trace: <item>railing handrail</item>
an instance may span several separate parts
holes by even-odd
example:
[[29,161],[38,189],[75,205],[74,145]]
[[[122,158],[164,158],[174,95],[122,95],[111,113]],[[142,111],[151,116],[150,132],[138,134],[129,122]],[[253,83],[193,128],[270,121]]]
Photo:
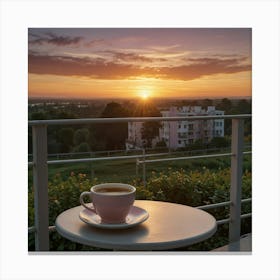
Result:
[[94,118],[72,119],[64,119],[42,120],[32,120],[28,121],[28,125],[32,126],[39,125],[59,125],[78,124],[82,124],[105,123],[117,123],[136,122],[159,121],[173,121],[196,120],[201,120],[224,119],[240,119],[251,118],[251,114],[239,114],[237,115],[217,115],[197,116],[175,117],[136,117],[114,118]]
[[[138,148],[126,150],[127,149],[111,150],[104,150],[98,151],[100,150],[84,152],[79,152],[59,153],[48,153],[48,157],[59,157],[59,156],[63,157],[70,156],[87,155],[91,155],[106,154],[111,153],[109,154],[118,153],[131,153],[145,150],[145,155],[150,155],[150,154],[146,152],[152,151],[159,150],[166,150],[169,152],[165,152],[169,154],[192,152],[198,152],[211,151],[225,149],[231,149],[230,145],[228,146],[222,147],[220,148],[214,147],[202,149],[184,150],[179,150],[168,151],[168,148],[169,147],[164,147],[144,148]],[[244,148],[251,148],[251,144],[244,144]],[[29,152],[28,157],[32,157],[33,155],[34,154],[30,153]]]
[[[167,156],[175,153],[170,153],[166,152],[168,153],[146,154],[140,154],[128,156],[118,156],[96,157],[91,157],[83,158],[69,159],[49,160],[48,159],[47,164],[54,164],[75,163],[91,162],[98,161],[123,160],[130,159],[138,159],[137,163],[139,164],[148,163],[159,162],[172,161],[195,159],[199,159],[217,157],[222,157],[231,156],[234,154],[230,153],[206,154],[194,156],[189,156],[170,158],[163,158],[150,160],[146,160],[146,158],[151,157]],[[243,151],[243,154],[250,154],[253,152],[251,151]],[[31,162],[28,162],[28,166],[32,166],[33,165],[33,161],[29,161]],[[139,160],[141,158],[143,158],[143,161]]]

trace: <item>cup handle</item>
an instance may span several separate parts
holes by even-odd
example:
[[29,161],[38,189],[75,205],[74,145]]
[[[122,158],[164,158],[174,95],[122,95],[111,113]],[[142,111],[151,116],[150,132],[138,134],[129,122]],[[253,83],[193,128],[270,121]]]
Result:
[[91,211],[94,211],[95,213],[95,209],[87,206],[84,201],[84,199],[83,201],[84,196],[92,194],[89,192],[82,192],[80,195],[80,199],[79,199],[82,206],[83,206],[87,209]]

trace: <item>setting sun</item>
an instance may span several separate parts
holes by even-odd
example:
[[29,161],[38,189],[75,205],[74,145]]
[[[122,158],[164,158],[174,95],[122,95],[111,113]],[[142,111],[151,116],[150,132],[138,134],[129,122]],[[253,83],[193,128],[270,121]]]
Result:
[[181,99],[194,98],[251,96],[251,77],[252,71],[251,42],[251,28],[131,28],[29,28],[28,33],[28,97],[81,98],[95,99],[134,98],[148,103],[155,98],[177,98]]
[[139,93],[140,96],[142,100],[146,100],[150,97],[151,93],[147,90],[141,90]]

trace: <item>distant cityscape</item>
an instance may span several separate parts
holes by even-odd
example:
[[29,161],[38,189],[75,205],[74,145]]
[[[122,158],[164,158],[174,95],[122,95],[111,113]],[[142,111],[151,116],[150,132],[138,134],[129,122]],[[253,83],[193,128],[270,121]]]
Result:
[[[217,139],[225,139],[231,135],[231,127],[230,123],[222,119],[212,119],[210,120],[187,120],[179,122],[149,122],[145,123],[137,122],[131,122],[120,124],[110,125],[93,125],[89,127],[80,128],[69,126],[50,130],[49,135],[49,153],[58,153],[81,152],[121,149],[125,150],[148,148],[166,147],[174,150],[195,145],[207,145]],[[236,114],[251,114],[251,99],[231,99],[227,98],[217,99],[190,99],[186,100],[166,99],[149,100],[147,101],[131,99],[122,99],[110,100],[104,99],[94,100],[52,99],[34,99],[30,98],[28,106],[28,120],[43,119],[86,118],[115,117],[172,117],[205,116]],[[251,121],[245,124],[245,136],[251,137]],[[31,132],[29,132],[29,147],[31,150]],[[113,140],[111,135],[115,135]]]

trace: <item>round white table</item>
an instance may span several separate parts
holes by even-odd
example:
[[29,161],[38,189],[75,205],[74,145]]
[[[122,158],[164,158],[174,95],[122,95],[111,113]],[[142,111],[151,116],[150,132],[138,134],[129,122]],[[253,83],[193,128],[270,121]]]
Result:
[[184,205],[158,201],[136,200],[133,204],[144,209],[149,212],[149,218],[141,224],[131,228],[125,229],[100,229],[87,224],[80,220],[79,214],[84,208],[82,205],[65,211],[58,216],[55,223],[58,233],[62,236],[74,242],[101,248],[117,250],[167,250],[186,246],[200,242],[212,236],[215,232],[217,227],[215,218],[208,213],[202,210]]

